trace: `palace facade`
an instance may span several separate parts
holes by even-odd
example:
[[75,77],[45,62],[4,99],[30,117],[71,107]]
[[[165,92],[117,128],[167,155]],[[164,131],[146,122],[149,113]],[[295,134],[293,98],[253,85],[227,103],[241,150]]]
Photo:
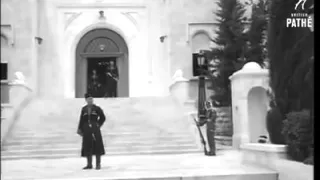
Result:
[[40,96],[60,97],[67,98],[82,97],[87,88],[89,75],[93,69],[99,63],[114,61],[119,70],[118,97],[164,96],[168,94],[173,75],[180,69],[183,73],[183,77],[189,80],[194,78],[193,73],[193,57],[200,49],[209,50],[212,45],[211,39],[215,36],[216,21],[214,13],[217,9],[216,1],[207,0],[82,0],[1,0],[1,65],[5,72],[2,76],[2,80],[13,81],[16,72],[21,72],[27,85]]

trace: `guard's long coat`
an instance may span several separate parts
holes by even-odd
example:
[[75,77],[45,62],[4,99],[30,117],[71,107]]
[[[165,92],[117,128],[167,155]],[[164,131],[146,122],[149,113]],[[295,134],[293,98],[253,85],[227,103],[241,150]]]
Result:
[[[87,105],[82,108],[78,128],[83,135],[82,136],[82,143],[81,156],[84,157],[90,155],[104,155],[105,153],[103,141],[101,134],[100,127],[102,126],[105,121],[105,116],[103,111],[99,106],[93,105],[92,104],[91,111],[91,113],[89,109],[90,109],[88,105]],[[89,123],[89,119],[91,123],[91,128],[89,124]]]

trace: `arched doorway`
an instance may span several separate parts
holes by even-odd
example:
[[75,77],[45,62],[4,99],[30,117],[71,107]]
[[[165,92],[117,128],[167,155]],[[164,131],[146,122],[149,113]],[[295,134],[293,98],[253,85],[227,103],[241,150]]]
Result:
[[119,78],[117,85],[117,97],[129,97],[129,77],[128,48],[126,43],[122,37],[114,31],[107,29],[96,29],[91,31],[90,31],[83,36],[79,42],[76,49],[76,72],[75,77],[76,79],[75,83],[76,91],[76,98],[82,98],[84,94],[88,91],[88,87],[93,70],[96,70],[98,76],[101,84],[103,90],[107,85],[105,82],[106,71],[106,67],[113,62],[116,66],[118,70]]
[[260,135],[268,136],[268,133],[266,127],[266,118],[268,107],[267,108],[268,99],[266,91],[263,87],[254,87],[249,91],[248,96],[248,119],[249,133],[250,143],[257,143]]

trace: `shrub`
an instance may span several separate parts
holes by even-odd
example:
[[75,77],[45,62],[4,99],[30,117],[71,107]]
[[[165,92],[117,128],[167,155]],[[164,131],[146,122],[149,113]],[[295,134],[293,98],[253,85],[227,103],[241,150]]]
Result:
[[271,107],[273,108],[268,111],[266,118],[267,129],[269,134],[270,142],[274,144],[285,144],[284,138],[282,134],[283,118],[283,117],[279,108],[277,107]]
[[287,150],[288,156],[294,160],[302,162],[304,161],[309,164],[312,163],[313,155],[313,137],[312,122],[310,114],[310,111],[304,110],[302,111],[296,112],[292,112],[288,114],[287,113],[287,118],[284,122],[283,130],[282,132],[284,136],[286,144],[287,144]]
[[315,156],[311,155],[303,162],[306,164],[310,165],[314,165],[314,157]]

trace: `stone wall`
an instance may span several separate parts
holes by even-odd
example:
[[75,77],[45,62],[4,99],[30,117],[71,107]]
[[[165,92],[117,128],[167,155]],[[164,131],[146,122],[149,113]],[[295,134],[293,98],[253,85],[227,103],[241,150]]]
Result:
[[221,107],[216,109],[217,111],[216,128],[216,136],[227,136],[232,137],[233,131],[232,120],[232,116],[231,107]]
[[[215,35],[214,31],[216,22],[214,13],[217,9],[216,0],[103,0],[99,1],[87,0],[79,1],[74,0],[1,0],[1,23],[12,23],[16,41],[9,74],[13,74],[16,71],[22,71],[27,78],[27,81],[34,81],[31,84],[38,87],[38,91],[40,95],[49,96],[62,96],[67,97],[65,91],[69,91],[66,84],[74,84],[65,79],[73,79],[74,73],[69,69],[73,69],[67,63],[74,60],[67,58],[61,55],[68,54],[64,52],[63,45],[64,39],[70,35],[78,36],[75,34],[67,34],[64,38],[64,27],[68,22],[70,16],[75,17],[74,22],[78,18],[89,12],[96,13],[97,17],[100,10],[104,10],[106,15],[106,21],[111,20],[113,16],[108,14],[118,11],[122,13],[127,12],[126,18],[135,23],[138,28],[137,38],[141,44],[133,44],[128,46],[134,49],[128,54],[139,54],[137,60],[131,64],[134,68],[130,69],[131,89],[140,88],[133,91],[138,96],[168,95],[171,82],[171,78],[177,69],[182,69],[187,79],[192,78],[192,38],[197,32],[204,31],[211,39]],[[35,40],[36,35],[43,39],[42,44],[38,45]],[[135,64],[144,64],[143,68],[135,67]],[[165,37],[162,43],[160,39],[161,36]],[[130,41],[135,38],[129,37]],[[140,91],[144,88],[144,92]]]
[[[106,7],[114,5],[117,10],[117,6],[124,6],[123,11],[136,11],[130,8],[136,5],[144,6],[147,14],[139,15],[138,23],[146,23],[146,25],[140,26],[140,31],[148,37],[147,48],[143,48],[147,55],[140,54],[140,59],[146,59],[148,62],[148,70],[142,77],[146,74],[151,77],[140,79],[139,83],[144,84],[148,84],[145,89],[146,93],[140,93],[151,95],[147,92],[157,91],[152,95],[160,94],[164,95],[168,93],[172,75],[176,70],[181,68],[185,73],[187,78],[192,78],[192,54],[190,45],[187,41],[189,36],[188,28],[190,23],[196,22],[201,23],[214,22],[214,16],[212,13],[215,7],[214,1],[208,0],[190,0],[186,1],[166,0],[140,0],[138,1],[126,0],[93,1],[89,0],[78,1],[74,0],[58,0],[54,1],[50,0],[32,0],[28,1],[20,0],[1,0],[2,7],[1,16],[2,23],[5,22],[13,25],[16,42],[14,48],[14,55],[12,58],[10,75],[19,70],[24,73],[28,81],[35,81],[39,88],[39,94],[50,96],[64,96],[64,88],[63,79],[67,78],[59,64],[61,52],[58,46],[62,25],[60,20],[65,17],[60,16],[59,11],[55,6],[58,4],[74,4],[70,11],[81,12],[85,12],[96,9],[98,14],[101,6],[94,4],[104,4]],[[34,37],[40,36],[43,40],[41,45],[37,46]],[[162,35],[167,37],[163,42],[159,42]],[[33,51],[37,47],[37,58]],[[111,11],[113,7],[106,9]]]
[[[5,33],[4,35],[9,39],[10,43],[9,47],[5,49],[1,48],[4,54],[8,53],[4,51],[10,51],[9,55],[5,57],[10,59],[4,60],[4,61],[8,62],[8,76],[9,80],[12,80],[14,72],[19,71],[23,72],[23,73],[30,82],[32,79],[32,67],[31,69],[32,51],[34,46],[34,42],[33,35],[34,35],[33,28],[33,22],[32,13],[33,9],[31,1],[19,0],[1,0],[1,34]],[[10,27],[8,31],[3,30],[4,26]],[[10,44],[12,40],[13,44]]]
[[[215,1],[209,0],[195,0],[181,1],[172,0],[167,2],[167,19],[169,28],[167,33],[168,35],[169,51],[168,53],[170,61],[170,74],[172,75],[178,69],[182,69],[186,78],[188,79],[192,78],[192,43],[191,41],[193,34],[189,31],[192,26],[196,26],[195,28],[202,31],[207,25],[211,26],[206,33],[210,34],[214,32],[215,15],[213,13],[217,8]],[[190,23],[194,23],[193,25]]]

